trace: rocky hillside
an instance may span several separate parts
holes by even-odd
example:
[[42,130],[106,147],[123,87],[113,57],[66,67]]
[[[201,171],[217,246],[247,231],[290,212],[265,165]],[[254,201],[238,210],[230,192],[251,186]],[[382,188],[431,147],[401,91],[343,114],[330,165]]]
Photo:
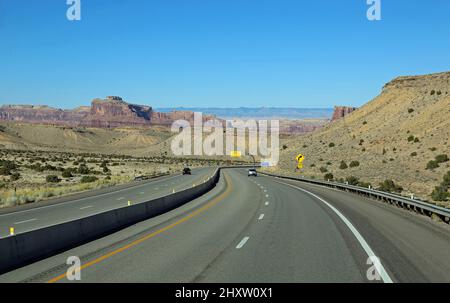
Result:
[[[74,127],[86,127],[109,128],[132,126],[171,125],[175,120],[183,119],[193,123],[194,113],[190,111],[176,111],[164,113],[153,111],[152,107],[140,105],[130,104],[115,96],[110,96],[105,99],[94,99],[91,103],[91,107],[80,107],[74,110],[65,110],[53,108],[46,106],[20,105],[5,105],[0,108],[0,121],[12,121],[35,124],[62,125]],[[214,116],[203,116],[204,120],[212,119]]]
[[[331,177],[330,172],[335,179],[348,179],[352,182],[355,177],[364,182],[369,182],[376,187],[387,179],[392,180],[403,189],[402,194],[408,195],[412,193],[417,197],[431,201],[431,191],[442,182],[443,177],[450,169],[449,163],[444,155],[450,156],[450,72],[421,76],[399,77],[385,85],[380,95],[360,108],[313,133],[287,140],[281,154],[280,164],[276,171],[286,174],[299,174],[322,179]],[[296,164],[294,158],[299,153],[303,153],[306,157],[304,169],[300,172],[295,169]]]

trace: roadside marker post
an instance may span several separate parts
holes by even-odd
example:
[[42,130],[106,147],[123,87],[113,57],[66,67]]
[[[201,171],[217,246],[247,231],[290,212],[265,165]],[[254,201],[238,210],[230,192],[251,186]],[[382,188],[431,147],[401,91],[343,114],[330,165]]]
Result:
[[14,227],[10,227],[9,229],[10,233],[10,236],[14,236],[15,235],[15,231]]
[[131,206],[131,201],[128,201],[128,206]]
[[175,190],[174,187],[172,193],[175,193]]

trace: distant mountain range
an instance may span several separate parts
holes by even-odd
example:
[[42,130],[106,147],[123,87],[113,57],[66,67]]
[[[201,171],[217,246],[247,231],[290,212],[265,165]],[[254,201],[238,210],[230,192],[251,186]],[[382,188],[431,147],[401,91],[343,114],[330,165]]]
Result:
[[165,113],[175,111],[188,111],[201,112],[210,115],[214,115],[220,118],[225,119],[239,118],[246,119],[252,118],[263,119],[273,118],[294,120],[307,119],[332,119],[334,108],[293,108],[271,107],[249,108],[251,107],[227,108],[223,108],[213,107],[209,108],[203,107],[177,107],[175,108],[156,108],[157,111]]

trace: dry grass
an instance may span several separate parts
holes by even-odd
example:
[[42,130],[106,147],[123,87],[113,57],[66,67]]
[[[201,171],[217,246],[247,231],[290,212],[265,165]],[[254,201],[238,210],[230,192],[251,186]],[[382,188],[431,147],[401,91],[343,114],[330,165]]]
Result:
[[[338,179],[354,176],[365,182],[369,182],[376,187],[387,178],[393,180],[403,188],[403,195],[413,194],[418,198],[432,202],[431,193],[435,186],[439,185],[445,173],[450,170],[450,162],[442,163],[435,170],[426,169],[427,162],[434,159],[438,154],[446,154],[450,156],[450,73],[445,73],[418,77],[400,78],[390,82],[379,96],[345,118],[334,122],[319,131],[302,136],[296,136],[282,141],[281,145],[285,144],[287,148],[280,153],[280,165],[273,171],[291,175],[301,175],[323,179],[325,174],[319,168],[324,167]],[[300,172],[296,170],[295,156],[299,153],[305,154],[304,169]],[[359,161],[359,167],[339,168],[341,160],[348,164],[352,161]],[[450,206],[449,202],[436,202],[437,205]],[[408,136],[413,136],[419,140],[408,141]],[[431,94],[431,90],[441,91],[441,94]],[[330,143],[334,143],[334,147],[330,147]]]

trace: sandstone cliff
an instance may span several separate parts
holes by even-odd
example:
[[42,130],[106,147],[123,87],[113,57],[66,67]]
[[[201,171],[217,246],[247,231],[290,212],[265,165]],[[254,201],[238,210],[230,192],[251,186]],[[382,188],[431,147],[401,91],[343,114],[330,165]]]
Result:
[[333,121],[343,118],[351,113],[357,109],[356,107],[340,106],[335,106],[332,118],[332,122]]
[[[130,104],[116,96],[109,96],[105,99],[94,99],[91,103],[91,107],[82,107],[72,110],[66,110],[54,108],[46,106],[20,105],[5,105],[0,108],[0,120],[7,121],[14,121],[27,123],[53,125],[81,126],[86,127],[113,128],[127,126],[171,125],[176,120],[183,119],[192,123],[194,119],[194,113],[190,111],[175,111],[167,113],[156,112],[149,106]],[[203,116],[203,121],[213,119],[215,116]]]

